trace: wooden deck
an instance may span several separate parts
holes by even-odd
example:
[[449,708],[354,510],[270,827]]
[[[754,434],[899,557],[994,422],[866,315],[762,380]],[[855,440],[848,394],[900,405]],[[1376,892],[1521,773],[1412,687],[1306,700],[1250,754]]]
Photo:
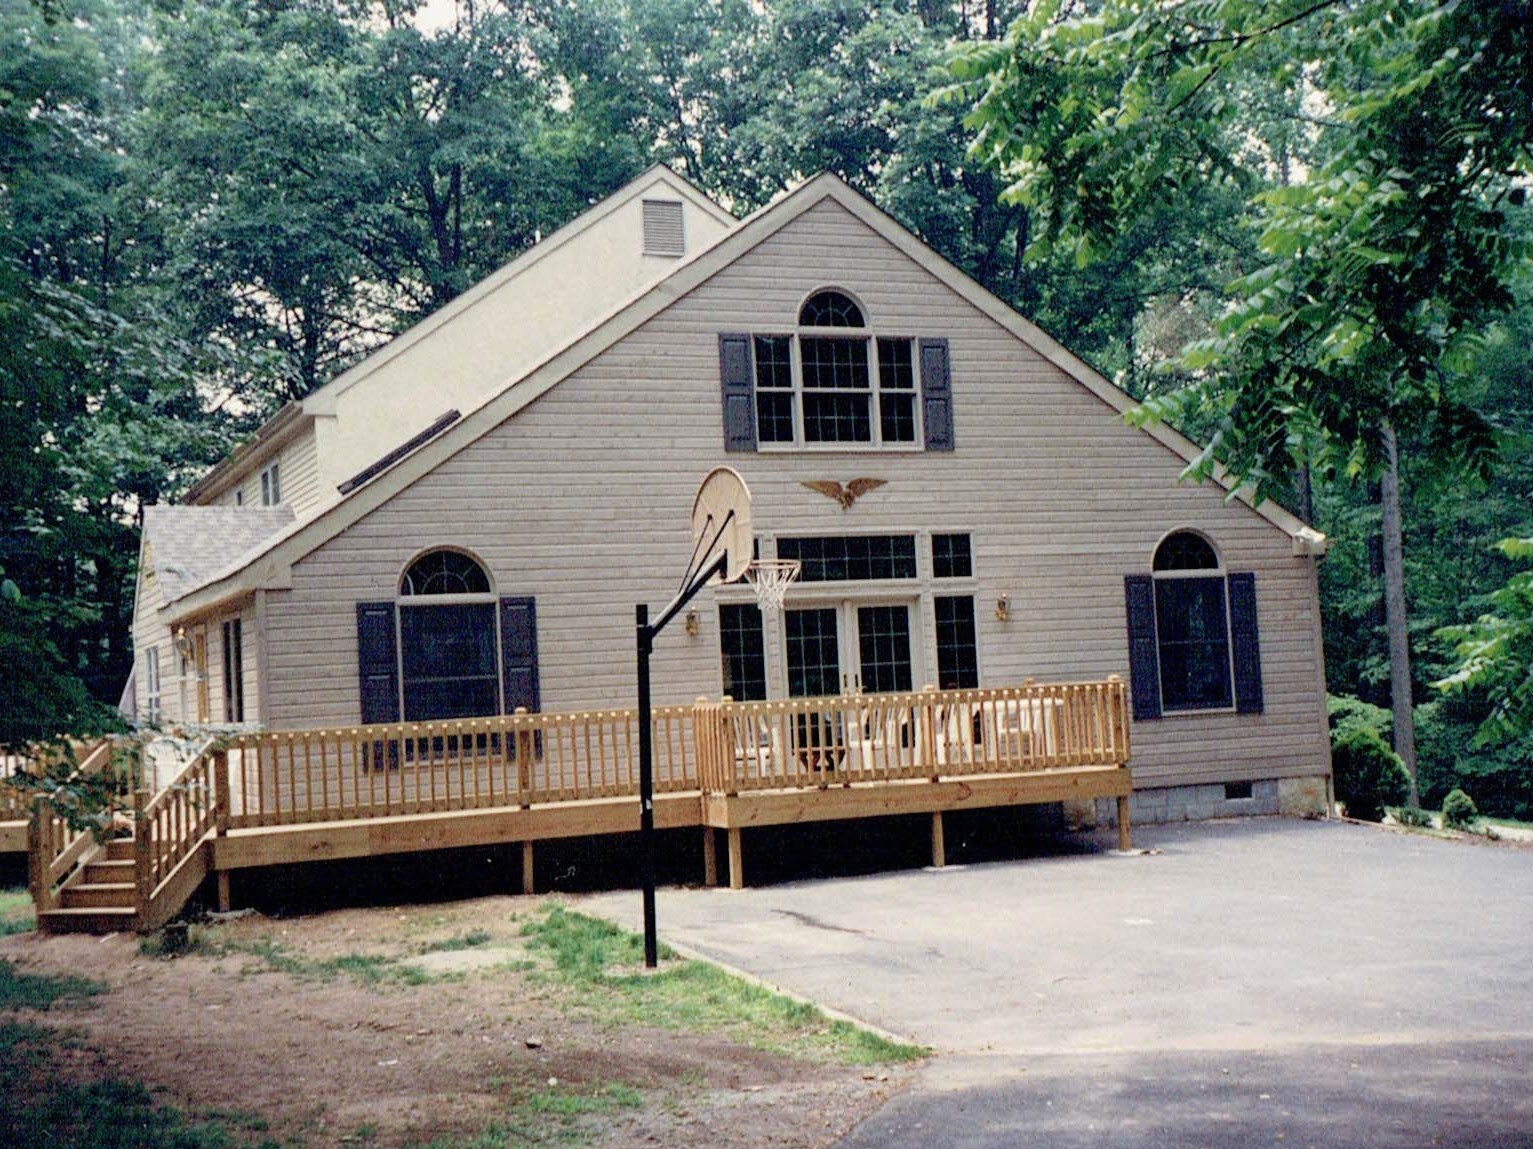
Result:
[[[68,829],[43,805],[26,826],[33,894],[44,929],[153,929],[175,914],[210,875],[221,907],[228,904],[230,873],[236,869],[518,842],[523,846],[523,889],[531,892],[534,842],[638,831],[637,713],[619,710],[282,733],[256,733],[209,741],[156,793],[140,788],[122,811],[134,827],[132,842],[101,843]],[[1125,685],[1116,678],[1102,682],[759,702],[724,701],[658,709],[654,716],[656,827],[701,830],[707,879],[715,882],[715,832],[726,835],[729,883],[744,883],[745,829],[776,824],[921,814],[931,816],[933,863],[944,862],[943,816],[947,811],[1109,797],[1119,799],[1121,845],[1128,844],[1129,755]]]

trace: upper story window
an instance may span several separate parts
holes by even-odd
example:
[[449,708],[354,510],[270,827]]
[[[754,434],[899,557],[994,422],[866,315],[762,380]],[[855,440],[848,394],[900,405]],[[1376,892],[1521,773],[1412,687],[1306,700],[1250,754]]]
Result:
[[263,506],[276,506],[282,502],[280,468],[279,463],[274,461],[260,473],[261,494]]
[[823,289],[812,293],[800,307],[797,326],[791,332],[725,335],[720,340],[727,450],[851,447],[951,450],[953,443],[947,341],[940,339],[917,339],[907,334],[877,332],[864,307],[843,290]]

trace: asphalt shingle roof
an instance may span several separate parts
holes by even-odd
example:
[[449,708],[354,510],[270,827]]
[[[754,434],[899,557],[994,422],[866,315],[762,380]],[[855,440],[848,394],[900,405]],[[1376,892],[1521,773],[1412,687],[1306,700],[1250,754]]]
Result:
[[294,522],[294,513],[286,506],[268,507],[155,505],[144,509],[144,529],[164,602],[171,602],[226,567],[262,541]]

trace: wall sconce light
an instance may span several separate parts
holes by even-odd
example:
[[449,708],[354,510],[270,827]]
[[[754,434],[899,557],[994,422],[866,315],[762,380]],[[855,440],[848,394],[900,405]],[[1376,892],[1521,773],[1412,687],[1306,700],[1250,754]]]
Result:
[[190,661],[193,654],[193,644],[184,626],[177,628],[174,638],[175,648],[182,659]]
[[1009,600],[1008,596],[1003,594],[998,598],[995,608],[995,614],[998,621],[1005,622],[1009,620]]
[[696,637],[700,629],[700,615],[696,609],[688,609],[684,617],[684,625],[685,633],[690,637]]

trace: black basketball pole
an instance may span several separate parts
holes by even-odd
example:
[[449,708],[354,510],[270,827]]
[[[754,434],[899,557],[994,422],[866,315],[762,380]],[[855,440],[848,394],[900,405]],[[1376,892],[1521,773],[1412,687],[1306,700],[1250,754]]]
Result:
[[648,605],[640,604],[635,607],[638,686],[638,722],[639,726],[641,870],[643,889],[644,962],[646,968],[655,969],[658,964],[654,828],[652,715],[650,662],[655,638],[675,615],[700,591],[710,578],[726,569],[729,557],[725,553],[695,576],[672,601],[653,625],[649,623]]
[[640,794],[641,874],[643,885],[644,964],[647,969],[656,969],[658,962],[658,946],[656,916],[656,906],[652,758],[653,754],[650,661],[655,631],[648,625],[648,605],[640,604],[636,609],[640,769]]

